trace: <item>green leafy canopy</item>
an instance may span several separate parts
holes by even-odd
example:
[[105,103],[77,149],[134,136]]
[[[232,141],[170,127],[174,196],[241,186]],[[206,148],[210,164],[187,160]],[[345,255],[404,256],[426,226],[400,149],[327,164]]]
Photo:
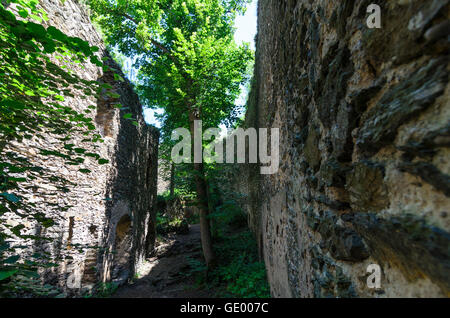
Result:
[[162,117],[163,125],[163,133],[169,134],[172,129],[178,127],[189,127],[189,113],[193,108],[199,111],[205,126],[215,127],[225,120],[235,118],[235,101],[240,93],[240,86],[248,80],[248,65],[254,56],[247,43],[237,47],[234,41],[234,20],[236,15],[243,12],[249,0],[115,0],[87,0],[92,8],[92,13],[101,27],[109,44],[126,56],[136,58],[135,67],[139,69],[139,82],[138,89],[147,107],[162,107],[165,111]]
[[[178,127],[191,128],[193,111],[202,120],[204,128],[217,127],[224,122],[231,126],[239,115],[235,103],[242,86],[251,77],[248,71],[254,55],[248,44],[236,45],[234,41],[234,21],[237,15],[243,13],[249,0],[88,0],[95,21],[100,25],[109,45],[115,48],[121,56],[129,57],[135,61],[134,68],[139,69],[137,90],[146,107],[164,109],[164,113],[158,116],[162,123],[161,131],[160,156],[162,165],[170,170],[170,153],[174,143],[171,139],[171,132]],[[192,188],[191,178],[193,174],[191,166],[175,168],[177,185]]]

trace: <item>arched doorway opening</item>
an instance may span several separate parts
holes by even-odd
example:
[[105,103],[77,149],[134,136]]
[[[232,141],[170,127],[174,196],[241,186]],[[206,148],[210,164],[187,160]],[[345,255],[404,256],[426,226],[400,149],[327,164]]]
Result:
[[116,226],[115,233],[114,252],[115,252],[113,265],[112,276],[113,280],[120,280],[127,279],[129,274],[130,269],[129,268],[130,254],[132,243],[132,221],[131,216],[127,214],[122,216]]

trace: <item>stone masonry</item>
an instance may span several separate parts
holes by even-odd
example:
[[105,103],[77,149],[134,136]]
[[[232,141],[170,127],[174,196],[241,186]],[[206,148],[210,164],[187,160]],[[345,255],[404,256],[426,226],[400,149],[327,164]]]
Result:
[[[246,195],[245,206],[251,227],[258,237],[261,256],[265,260],[272,295],[276,297],[448,297],[450,290],[450,263],[449,252],[450,208],[449,121],[450,117],[448,76],[449,22],[449,1],[435,0],[354,1],[350,0],[260,0],[259,4],[256,64],[246,119],[246,127],[280,128],[280,168],[277,174],[260,176],[258,165],[240,166],[235,188]],[[381,6],[382,29],[371,29],[366,26],[367,8],[372,2]],[[381,266],[381,288],[369,288],[367,268],[371,263]]]
[[[21,197],[34,203],[36,211],[41,211],[56,221],[55,225],[47,229],[39,228],[31,221],[21,233],[41,235],[52,239],[49,243],[43,242],[32,247],[34,252],[46,252],[57,258],[59,266],[45,272],[46,282],[59,287],[68,295],[75,295],[99,282],[116,281],[120,283],[133,276],[137,267],[153,249],[155,234],[155,213],[157,181],[157,161],[159,134],[156,128],[145,125],[139,100],[129,81],[115,81],[112,72],[106,72],[90,63],[84,68],[74,66],[73,70],[81,77],[90,80],[98,80],[114,87],[120,98],[114,99],[105,95],[97,100],[93,98],[83,99],[80,95],[65,99],[65,103],[79,111],[87,110],[91,104],[97,108],[90,114],[104,142],[86,146],[87,151],[94,152],[109,160],[109,164],[99,165],[95,159],[87,158],[81,166],[66,166],[61,158],[41,155],[42,149],[57,152],[62,143],[49,134],[45,140],[33,138],[22,143],[8,145],[9,149],[30,159],[38,166],[44,167],[56,177],[61,177],[71,182],[67,187],[67,192],[58,191],[52,184],[46,184],[39,180],[34,180],[30,187],[23,187]],[[93,26],[83,5],[74,0],[44,0],[39,2],[49,16],[48,24],[57,27],[70,36],[79,37],[100,48],[99,58],[109,56],[99,34]],[[122,117],[126,113],[131,113],[138,124],[134,126],[131,121]],[[49,209],[49,204],[56,204],[64,208],[57,211]],[[127,109],[121,110],[113,107],[113,103],[120,103]],[[110,59],[107,63],[116,70],[120,68]],[[79,168],[90,169],[90,173],[80,173]],[[81,135],[74,138],[84,147]],[[12,225],[17,221],[12,218],[7,221]]]

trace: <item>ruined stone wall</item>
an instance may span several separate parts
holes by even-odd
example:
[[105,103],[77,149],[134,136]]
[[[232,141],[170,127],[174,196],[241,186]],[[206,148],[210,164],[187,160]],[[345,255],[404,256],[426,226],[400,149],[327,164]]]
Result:
[[[450,116],[448,74],[448,57],[449,3],[443,0],[343,1],[260,0],[258,11],[258,29],[255,73],[246,118],[246,127],[280,127],[280,168],[277,174],[261,176],[256,165],[239,167],[236,188],[247,195],[245,207],[248,213],[250,225],[258,237],[261,254],[266,264],[272,295],[276,297],[376,297],[411,296],[417,297],[448,296],[450,289],[449,237],[450,220],[448,215],[450,207],[449,122]],[[372,3],[378,3],[382,9],[382,29],[368,29],[366,8]],[[369,264],[379,264],[382,270],[381,289],[368,289],[366,270]]]
[[165,192],[170,190],[170,170],[163,166],[164,162],[160,159],[158,162],[158,171],[157,190],[157,194],[160,195],[164,194]]
[[[122,282],[133,275],[137,266],[152,249],[155,237],[155,212],[157,181],[157,158],[159,134],[156,129],[145,124],[139,100],[129,81],[115,81],[112,71],[105,72],[91,63],[84,66],[72,66],[77,75],[87,80],[99,80],[112,86],[121,98],[114,99],[105,95],[98,99],[79,96],[65,99],[64,103],[80,111],[89,111],[89,106],[96,106],[88,116],[92,118],[98,133],[104,141],[93,144],[82,142],[84,137],[81,133],[75,136],[75,147],[85,148],[87,152],[96,153],[110,162],[101,166],[95,158],[88,158],[80,165],[67,165],[60,157],[40,155],[43,149],[56,152],[64,145],[50,133],[44,140],[35,138],[8,146],[16,152],[23,155],[55,176],[72,182],[66,185],[66,191],[62,191],[51,184],[44,184],[42,180],[34,180],[30,187],[23,187],[21,196],[36,205],[35,209],[56,220],[56,225],[44,230],[31,222],[22,230],[22,234],[34,234],[52,238],[51,243],[35,244],[32,249],[36,252],[47,252],[57,258],[59,266],[45,272],[46,281],[61,288],[69,295],[78,293],[84,289],[90,289],[97,282],[115,281]],[[49,16],[48,24],[55,26],[70,36],[79,37],[100,48],[99,58],[109,57],[100,36],[92,24],[83,5],[74,0],[44,0],[39,2]],[[137,125],[133,125],[131,120],[122,118],[125,113],[132,113]],[[110,59],[106,64],[116,69],[120,68]],[[120,110],[112,106],[120,102],[126,109]],[[91,173],[82,173],[79,169],[89,169]],[[48,206],[52,204],[63,208],[53,209]],[[14,225],[15,220],[12,218],[8,221]]]

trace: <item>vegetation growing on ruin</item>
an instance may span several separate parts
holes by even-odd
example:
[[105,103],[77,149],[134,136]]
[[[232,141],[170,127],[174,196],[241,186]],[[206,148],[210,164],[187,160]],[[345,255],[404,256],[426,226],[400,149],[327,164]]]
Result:
[[270,290],[268,285],[264,263],[258,259],[256,242],[252,233],[248,229],[242,228],[239,231],[231,235],[216,237],[215,244],[215,251],[218,256],[218,266],[209,272],[207,276],[205,274],[207,268],[205,263],[196,259],[190,259],[190,267],[186,276],[192,276],[196,278],[197,288],[203,288],[215,290],[217,297],[258,298],[266,298],[270,297]]
[[[146,107],[163,107],[162,124],[162,142],[168,144],[166,151],[171,148],[171,134],[174,129],[183,127],[193,132],[195,120],[202,120],[204,128],[217,127],[223,122],[232,123],[238,117],[235,102],[240,93],[240,86],[248,80],[248,67],[253,55],[247,44],[239,46],[234,43],[234,20],[236,15],[244,11],[247,0],[194,0],[156,1],[140,0],[111,2],[106,0],[89,0],[93,15],[105,34],[107,43],[129,58],[135,58],[135,67],[139,69],[139,90]],[[208,201],[207,174],[203,163],[193,163],[188,176],[194,180],[197,203],[200,213],[200,219],[203,251],[208,266],[214,267],[216,261],[212,245],[211,232],[208,216],[211,212]]]
[[[79,166],[88,158],[94,158],[100,166],[109,162],[98,154],[86,150],[86,145],[92,145],[102,141],[91,118],[86,115],[96,110],[95,104],[83,111],[76,110],[73,106],[64,103],[65,98],[77,95],[83,98],[98,98],[102,92],[114,98],[118,95],[109,85],[81,78],[70,69],[91,63],[108,71],[113,71],[97,57],[98,47],[93,47],[80,38],[68,36],[53,26],[45,27],[46,13],[39,8],[37,0],[9,1],[10,6],[6,7],[0,2],[0,179],[0,293],[7,296],[25,293],[45,295],[55,291],[50,288],[41,288],[38,270],[54,267],[59,260],[45,253],[25,253],[21,244],[11,244],[11,242],[31,242],[36,245],[49,240],[44,234],[23,234],[27,229],[25,225],[31,221],[37,222],[42,229],[50,228],[62,220],[52,218],[41,212],[37,212],[35,203],[28,201],[21,195],[23,190],[31,190],[38,195],[42,190],[40,184],[28,189],[23,185],[34,180],[53,185],[59,192],[67,193],[69,181],[58,177],[44,166],[38,166],[30,160],[29,155],[22,153],[19,146],[23,140],[48,138],[48,133],[61,144],[60,151],[39,148],[39,156],[62,158],[66,165]],[[61,204],[47,203],[46,211],[63,211],[70,208]],[[72,137],[77,133],[83,134],[84,140],[75,142]],[[80,168],[80,173],[89,173],[89,170]],[[114,74],[116,79],[123,80],[120,75]],[[8,222],[8,218],[19,220],[16,222]]]
[[215,253],[218,258],[217,266],[210,271],[203,261],[191,260],[191,274],[195,276],[199,287],[215,289],[218,297],[239,297],[243,298],[270,297],[270,292],[263,261],[259,258],[257,244],[254,236],[248,228],[246,215],[241,207],[244,197],[239,193],[233,190],[232,180],[227,177],[228,173],[232,172],[233,166],[223,165],[209,164],[207,168],[208,174],[209,204],[211,210],[210,219]]
[[[450,204],[448,80],[449,16],[450,1],[336,1],[330,0],[258,1],[258,31],[255,55],[247,44],[236,45],[234,22],[251,0],[1,0],[0,5],[0,297],[270,297],[449,297],[449,208]],[[183,128],[183,142],[201,120],[203,129],[221,126],[249,128],[248,154],[260,153],[260,157],[241,165],[214,164],[209,161],[175,164],[171,151],[180,141],[171,139],[174,129]],[[277,173],[264,175],[264,129],[271,129],[271,155],[276,154]],[[192,154],[223,144],[217,135],[192,145]],[[160,129],[145,124],[141,106],[157,110]],[[250,86],[245,119],[240,118],[243,109],[235,105],[244,85]],[[170,185],[167,192],[157,198],[158,165]],[[126,81],[118,69],[129,72]],[[270,288],[264,266],[270,274]]]
[[[88,146],[104,142],[89,114],[96,112],[95,102],[86,110],[77,110],[75,106],[65,103],[65,98],[79,96],[83,99],[98,99],[105,95],[113,99],[120,97],[111,85],[81,78],[72,69],[83,68],[89,63],[113,73],[115,80],[123,81],[122,77],[101,60],[98,48],[79,38],[69,36],[57,28],[46,25],[47,17],[37,0],[16,0],[0,5],[0,110],[0,295],[58,296],[58,290],[49,285],[41,286],[40,275],[44,269],[58,266],[59,258],[47,253],[24,253],[25,246],[10,243],[33,241],[35,246],[50,240],[43,234],[25,234],[27,221],[38,222],[43,230],[65,220],[54,219],[41,212],[35,212],[36,204],[25,199],[21,192],[30,181],[41,180],[53,185],[57,192],[66,193],[71,182],[55,175],[44,166],[36,166],[15,145],[26,139],[44,139],[50,135],[61,144],[60,151],[39,148],[39,156],[60,158],[69,166],[81,166],[87,158],[94,158],[100,166],[109,162],[98,154],[87,150]],[[123,61],[125,57],[135,59],[135,68],[139,70],[137,88],[145,107],[163,107],[160,157],[168,163],[173,142],[170,135],[173,129],[183,127],[192,130],[194,120],[202,120],[205,127],[215,127],[222,123],[232,126],[238,121],[238,110],[235,103],[243,84],[248,81],[253,54],[247,43],[239,46],[234,43],[234,18],[244,11],[248,0],[221,0],[155,1],[141,0],[109,2],[102,0],[88,0],[92,16],[102,29],[114,56]],[[182,164],[175,167],[169,164],[172,176],[170,193],[160,200],[186,199],[199,209],[204,257],[205,262],[192,266],[192,272],[203,271],[201,284],[218,287],[222,292],[219,296],[268,297],[268,287],[263,266],[256,254],[256,243],[246,227],[245,217],[235,201],[237,195],[220,191],[220,169],[213,164]],[[188,224],[196,222],[195,215],[191,220],[159,214],[157,218],[157,229],[160,234],[187,228]],[[107,297],[115,291],[116,285],[103,284],[96,286],[94,293],[86,296]],[[71,207],[48,202],[48,211],[65,211]],[[138,126],[131,113],[127,113],[123,117]],[[84,135],[83,141],[73,139],[76,134]],[[79,172],[89,174],[90,170],[80,167]],[[19,223],[9,223],[12,214]],[[81,251],[89,246],[73,246]],[[41,192],[37,185],[32,191]],[[114,107],[123,108],[118,102]]]

